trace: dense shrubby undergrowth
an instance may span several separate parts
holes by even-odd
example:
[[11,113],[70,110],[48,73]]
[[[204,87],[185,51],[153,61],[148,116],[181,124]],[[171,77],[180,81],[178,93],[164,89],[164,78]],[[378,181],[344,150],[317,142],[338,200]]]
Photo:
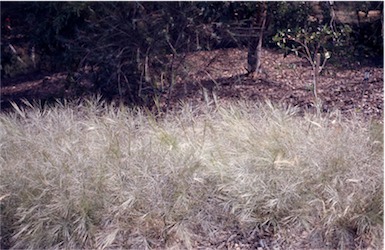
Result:
[[[306,231],[306,241],[314,248],[353,246],[360,248],[371,246],[377,249],[382,248],[383,228],[383,151],[382,126],[361,122],[356,119],[344,120],[336,113],[322,118],[307,114],[298,117],[295,108],[278,108],[268,103],[259,105],[243,103],[228,105],[210,111],[206,108],[184,105],[172,114],[158,118],[140,109],[133,110],[123,106],[106,105],[99,101],[90,101],[79,104],[69,103],[47,108],[16,109],[14,113],[0,115],[0,175],[1,239],[4,247],[37,249],[48,248],[126,248],[131,249],[196,247],[202,239],[211,240],[217,232],[236,226],[247,234],[258,228],[267,228],[277,236],[288,231],[300,234]],[[296,244],[288,239],[287,244]]]

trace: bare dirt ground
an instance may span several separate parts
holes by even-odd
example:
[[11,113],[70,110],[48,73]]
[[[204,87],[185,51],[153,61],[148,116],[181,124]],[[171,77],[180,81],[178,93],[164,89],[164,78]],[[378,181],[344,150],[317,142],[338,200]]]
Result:
[[[289,104],[303,109],[312,109],[314,101],[311,89],[312,77],[310,64],[304,59],[302,60],[294,55],[290,55],[284,58],[282,54],[273,51],[263,50],[262,72],[255,79],[246,75],[246,66],[247,51],[237,49],[229,49],[211,52],[199,52],[187,58],[187,62],[191,65],[189,73],[175,88],[172,100],[185,99],[196,100],[198,95],[202,96],[202,86],[210,90],[216,90],[219,101],[244,99],[245,100],[262,101],[268,99],[274,102]],[[345,114],[356,112],[362,114],[366,117],[383,118],[383,68],[363,66],[359,62],[352,64],[342,61],[339,68],[327,65],[321,75],[318,90],[318,94],[323,103],[322,109],[324,112],[338,109]],[[370,76],[368,80],[364,80],[365,72],[369,72]]]
[[[311,67],[308,62],[293,55],[284,56],[280,53],[270,50],[263,50],[262,57],[262,73],[254,77],[246,76],[247,51],[239,49],[222,49],[214,51],[204,51],[192,53],[186,56],[184,68],[176,78],[176,84],[163,96],[161,105],[168,105],[170,109],[180,102],[198,103],[202,101],[213,102],[215,96],[218,103],[236,100],[264,101],[268,99],[276,103],[289,104],[298,107],[302,110],[314,110],[314,98],[311,90],[312,76]],[[382,120],[383,116],[383,67],[367,66],[360,62],[349,63],[341,60],[338,67],[327,64],[321,75],[317,93],[322,101],[322,111],[327,112],[339,110],[344,114],[357,113],[367,118]],[[53,74],[35,74],[2,80],[1,87],[1,110],[10,108],[9,101],[16,101],[21,98],[32,99],[44,99],[66,97],[71,98],[75,92],[66,86],[67,73],[62,72]],[[208,99],[204,97],[204,88],[208,93]],[[369,79],[365,80],[365,72],[369,73]]]

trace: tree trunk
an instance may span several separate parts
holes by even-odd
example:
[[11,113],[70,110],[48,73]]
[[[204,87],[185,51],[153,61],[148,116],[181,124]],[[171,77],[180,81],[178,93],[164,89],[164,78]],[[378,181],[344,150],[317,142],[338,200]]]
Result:
[[252,74],[253,75],[259,72],[261,63],[261,59],[262,45],[263,37],[266,24],[267,14],[267,10],[266,3],[262,3],[259,7],[259,11],[257,13],[256,20],[256,24],[259,29],[259,33],[257,37],[258,38],[252,37],[249,39],[248,50],[248,74]]

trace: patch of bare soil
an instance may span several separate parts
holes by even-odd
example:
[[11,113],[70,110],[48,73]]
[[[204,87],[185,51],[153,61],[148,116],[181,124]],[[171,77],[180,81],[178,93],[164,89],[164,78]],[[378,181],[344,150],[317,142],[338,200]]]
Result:
[[63,72],[61,73],[47,74],[37,73],[33,73],[21,76],[14,78],[6,79],[1,81],[1,90],[0,104],[1,110],[7,110],[10,106],[10,101],[18,102],[22,99],[31,100],[45,100],[50,99],[59,98],[63,97],[68,90],[66,90],[66,82],[67,74]]
[[[314,110],[314,100],[312,92],[312,73],[310,63],[291,54],[284,58],[282,54],[267,50],[262,51],[262,72],[255,77],[246,76],[247,60],[247,50],[230,49],[210,52],[198,52],[187,56],[188,73],[183,78],[179,80],[172,92],[171,101],[188,100],[193,103],[197,100],[205,99],[204,93],[207,89],[212,102],[216,94],[219,103],[225,101],[242,99],[256,101],[270,100],[276,103],[283,103],[298,107],[303,110]],[[383,119],[383,68],[360,66],[358,62],[354,65],[342,62],[343,68],[337,68],[327,64],[321,75],[317,93],[322,101],[322,111],[327,112],[339,110],[344,114],[358,113],[368,118]],[[365,80],[365,74],[369,75],[369,79]]]

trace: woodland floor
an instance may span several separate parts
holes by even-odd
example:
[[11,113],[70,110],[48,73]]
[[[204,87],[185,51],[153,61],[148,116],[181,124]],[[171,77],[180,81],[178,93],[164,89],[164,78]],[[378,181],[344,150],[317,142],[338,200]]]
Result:
[[[164,106],[169,98],[168,107],[172,108],[182,101],[194,105],[204,101],[203,88],[208,90],[210,101],[214,106],[212,90],[217,95],[218,103],[236,100],[264,101],[268,99],[275,103],[283,103],[298,107],[302,110],[314,110],[313,98],[310,86],[312,81],[311,68],[308,62],[292,55],[283,58],[283,54],[270,50],[263,50],[262,59],[262,73],[255,77],[246,76],[246,65],[247,51],[239,49],[220,49],[222,50],[196,52],[186,56],[185,71],[177,77],[175,85],[169,93],[165,93],[160,104]],[[349,63],[341,60],[337,66],[328,63],[320,78],[318,89],[319,96],[323,103],[322,110],[326,112],[340,110],[342,114],[349,116],[352,112],[362,114],[365,119],[375,119],[382,123],[384,106],[383,77],[384,73],[382,65],[377,66],[356,62]],[[72,97],[74,92],[65,88],[67,74],[62,72],[53,74],[31,74],[2,80],[1,87],[1,110],[6,110],[10,108],[9,101],[19,101],[23,98],[33,100],[68,97]],[[274,246],[274,242],[264,242],[263,232],[258,232],[258,236],[244,236],[236,229],[218,236],[218,242],[198,242],[197,249],[267,249],[265,245]],[[292,236],[285,236],[286,240],[290,238],[296,238],[299,243],[301,237],[294,233]],[[364,80],[365,71],[370,73],[369,81]],[[306,245],[298,243],[299,248],[306,249]],[[276,243],[282,246],[282,240],[277,239]]]
[[[203,88],[207,89],[209,98],[205,101],[213,102],[212,90],[220,103],[235,100],[263,101],[269,99],[274,103],[289,104],[298,107],[302,110],[314,110],[314,100],[311,89],[312,73],[310,64],[305,60],[292,55],[285,57],[280,53],[270,50],[262,50],[262,73],[254,77],[246,76],[247,51],[239,49],[222,49],[213,51],[204,51],[188,54],[185,58],[184,70],[176,78],[176,84],[161,99],[161,105],[172,108],[181,101],[193,104],[203,101]],[[338,66],[327,64],[320,77],[320,82],[318,88],[318,94],[322,102],[322,111],[327,112],[339,109],[344,115],[353,112],[361,114],[365,117],[382,120],[384,104],[383,81],[383,67],[361,62],[349,62],[342,60],[337,62]],[[30,100],[34,99],[43,100],[52,98],[73,97],[75,91],[65,87],[67,74],[61,71],[61,73],[49,74],[36,73],[13,78],[3,79],[1,85],[1,110],[10,108],[9,101],[17,101],[23,98]],[[370,73],[369,81],[364,80],[365,71]]]
[[[190,58],[191,64],[190,74],[186,77],[188,81],[176,86],[172,100],[176,100],[185,98],[194,99],[198,92],[202,97],[200,86],[204,86],[209,89],[217,89],[218,100],[244,100],[263,101],[268,99],[276,103],[290,104],[298,107],[302,110],[313,109],[314,98],[311,89],[312,75],[310,64],[304,59],[302,60],[292,54],[284,58],[282,54],[272,51],[264,50],[262,56],[262,72],[255,78],[245,76],[247,52],[239,49],[230,49],[211,52],[202,52],[196,53]],[[361,113],[366,117],[383,118],[383,67],[362,66],[357,63],[351,64],[342,61],[338,67],[327,65],[320,78],[318,89],[318,94],[323,103],[322,111],[330,111],[339,110],[344,114],[355,112]],[[371,73],[368,81],[363,81],[366,70]]]

